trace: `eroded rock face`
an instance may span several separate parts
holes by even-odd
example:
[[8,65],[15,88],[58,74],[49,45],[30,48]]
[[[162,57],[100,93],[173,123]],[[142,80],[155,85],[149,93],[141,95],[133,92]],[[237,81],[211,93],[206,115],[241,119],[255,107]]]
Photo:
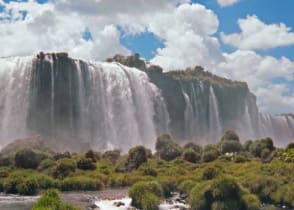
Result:
[[291,114],[276,116],[270,115],[266,115],[259,113],[256,103],[256,96],[250,92],[246,83],[231,80],[216,76],[198,66],[184,70],[177,70],[164,73],[161,67],[149,65],[142,65],[142,61],[138,55],[125,57],[123,56],[115,56],[111,61],[121,62],[125,65],[129,65],[130,61],[134,61],[131,66],[139,68],[147,73],[151,81],[160,89],[166,103],[170,119],[170,131],[176,139],[189,140],[204,144],[216,142],[225,130],[234,129],[240,135],[241,140],[261,138],[268,136],[275,138],[280,146],[285,145],[294,138],[294,118]]

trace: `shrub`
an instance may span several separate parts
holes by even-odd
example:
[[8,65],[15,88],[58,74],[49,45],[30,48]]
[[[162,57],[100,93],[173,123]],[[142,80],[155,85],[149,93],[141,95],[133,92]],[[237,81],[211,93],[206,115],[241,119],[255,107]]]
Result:
[[5,178],[9,176],[9,173],[11,169],[10,169],[6,167],[2,168],[0,168],[0,179]]
[[54,160],[50,159],[46,159],[44,160],[39,164],[38,169],[39,171],[43,171],[50,168],[54,167],[56,164],[56,162]]
[[189,193],[196,184],[196,182],[191,180],[185,180],[183,181],[179,184],[178,189],[181,193],[184,193],[189,194]]
[[242,150],[242,146],[240,142],[236,141],[228,140],[223,140],[220,144],[220,150],[222,154],[229,153],[237,153],[241,151]]
[[225,131],[225,132],[223,136],[222,135],[221,141],[228,140],[234,141],[238,141],[239,143],[239,137],[235,131],[233,130],[229,130]]
[[262,151],[266,149],[270,151],[270,152],[274,150],[275,150],[275,148],[273,144],[273,142],[271,138],[267,138],[265,139],[257,140],[250,145],[249,149],[250,153],[256,157],[261,157],[262,153]]
[[92,150],[88,150],[85,154],[85,158],[89,158],[90,159],[94,162],[98,161],[100,158],[100,153],[96,152]]
[[96,166],[92,159],[83,157],[81,158],[77,161],[77,168],[78,168],[82,170],[95,170],[96,168]]
[[240,154],[236,154],[234,157],[234,161],[237,163],[243,163],[249,161],[250,161],[250,156],[246,153],[238,153]]
[[58,160],[57,164],[54,170],[53,175],[56,178],[63,178],[69,175],[70,173],[75,172],[76,168],[76,164],[74,160],[66,158]]
[[294,149],[294,142],[290,143],[287,145],[287,149]]
[[25,149],[18,151],[15,155],[15,166],[19,168],[30,169],[36,169],[41,161],[42,161],[42,157],[34,151],[30,149]]
[[66,158],[70,159],[71,157],[71,156],[70,152],[67,151],[63,153],[57,153],[53,155],[55,156],[53,156],[55,160],[63,159]]
[[183,152],[183,159],[187,161],[192,163],[196,163],[200,161],[201,159],[201,155],[191,148],[187,149]]
[[189,143],[188,143],[184,145],[184,149],[193,149],[195,152],[200,153],[202,152],[202,147],[198,145],[191,142]]
[[12,158],[5,156],[0,155],[0,167],[5,167],[12,166],[13,165],[13,161]]
[[157,138],[156,145],[156,150],[159,155],[161,159],[168,161],[172,160],[181,155],[181,150],[180,146],[173,141],[170,135],[166,134],[163,134]]
[[151,176],[155,177],[159,174],[157,172],[154,168],[148,167],[147,167],[143,169],[143,175],[147,176]]
[[112,164],[115,164],[120,157],[120,152],[121,154],[120,150],[112,150],[108,151],[107,150],[104,154],[103,152],[102,158],[109,160]]
[[215,160],[219,157],[220,153],[215,145],[207,145],[204,149],[204,151],[202,153],[202,160],[205,162],[210,162]]
[[217,175],[218,174],[216,169],[212,167],[208,167],[206,168],[205,168],[202,174],[202,179],[205,180],[210,180],[216,177]]
[[36,180],[37,180],[39,188],[42,189],[58,188],[59,186],[58,180],[56,180],[51,177],[44,175],[38,175],[40,176],[36,176]]
[[60,187],[62,191],[96,191],[101,189],[102,185],[100,181],[100,180],[90,178],[86,177],[67,177],[61,182],[61,186]]
[[21,177],[9,177],[7,178],[6,178],[3,184],[3,191],[7,194],[17,194],[18,192],[17,186],[23,182],[23,178]]
[[243,202],[245,206],[246,210],[259,210],[261,205],[261,204],[258,198],[254,195],[249,193],[244,193],[246,194],[242,195],[241,199]]
[[260,156],[263,160],[264,159],[268,157],[271,153],[271,151],[267,148],[263,148],[265,149],[262,149]]
[[161,186],[156,182],[155,181],[151,181],[149,182],[138,182],[132,186],[129,190],[129,195],[132,199],[132,205],[137,208],[145,210],[151,210],[156,209],[160,202],[160,198],[163,194]]
[[37,194],[38,187],[38,183],[37,183],[36,179],[32,178],[26,178],[25,180],[18,184],[17,184],[16,188],[18,193],[21,195],[33,195]]
[[250,149],[251,144],[253,144],[253,141],[252,140],[248,140],[244,143],[243,148],[244,150],[248,152],[249,152],[249,147]]
[[259,201],[256,196],[249,194],[241,189],[238,183],[233,179],[226,177],[222,177],[211,182],[204,182],[197,184],[193,188],[190,193],[190,201],[191,209],[204,210],[210,209],[215,210],[220,210],[218,209],[227,210],[258,210],[260,205]]
[[142,210],[158,210],[158,206],[160,203],[160,198],[154,194],[152,193],[147,193],[149,192],[145,193],[143,199],[142,197],[141,204]]
[[33,207],[32,210],[80,210],[80,208],[74,206],[63,202],[61,200],[59,194],[57,190],[50,189],[50,190],[45,191],[43,195],[42,196]]
[[211,194],[211,182],[207,182],[207,181],[205,182],[197,183],[192,189],[190,192],[189,197],[189,202],[192,210],[206,210],[211,209],[212,200],[213,198]]
[[129,150],[127,162],[127,166],[129,171],[135,170],[135,169],[139,168],[140,165],[146,162],[147,162],[147,154],[146,149],[142,146],[138,146]]

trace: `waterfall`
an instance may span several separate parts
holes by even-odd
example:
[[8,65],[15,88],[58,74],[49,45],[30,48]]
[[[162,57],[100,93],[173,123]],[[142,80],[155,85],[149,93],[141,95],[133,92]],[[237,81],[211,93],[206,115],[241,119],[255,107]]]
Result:
[[77,149],[91,147],[95,149],[107,149],[116,148],[125,151],[136,145],[143,145],[152,149],[155,144],[156,136],[162,133],[172,133],[176,138],[205,144],[217,142],[223,130],[234,129],[239,133],[242,140],[268,137],[272,137],[278,145],[283,146],[294,139],[294,115],[272,115],[259,113],[254,96],[247,91],[243,86],[233,85],[213,84],[209,81],[187,80],[186,78],[174,79],[167,74],[156,72],[145,72],[116,63],[85,61],[68,58],[66,54],[60,53],[58,54],[46,54],[37,58],[30,57],[14,58],[0,58],[0,147],[17,138],[26,137],[33,134],[39,134],[49,137],[52,145],[63,145],[62,149]]
[[190,99],[189,95],[183,90],[182,91],[184,98],[186,106],[184,113],[185,121],[185,130],[186,136],[187,138],[191,138],[193,137],[195,133],[194,134],[195,122],[193,106]]
[[275,141],[278,146],[283,146],[290,142],[292,142],[294,138],[294,117],[291,115],[276,115],[264,114],[260,114],[259,118],[260,134],[260,138],[268,137],[272,137]]
[[[85,120],[91,122],[92,126],[94,125],[92,132],[92,142],[96,142],[98,147],[118,147],[123,150],[127,150],[131,146],[141,144],[150,148],[154,146],[154,142],[156,138],[156,128],[153,119],[155,112],[153,100],[154,96],[159,94],[157,89],[154,89],[153,85],[151,85],[146,74],[133,68],[129,68],[118,64],[110,63],[89,62],[88,64],[90,79],[89,101],[90,109],[90,118]],[[104,143],[106,145],[100,145]]]
[[31,133],[38,133],[52,136],[59,143],[72,148],[73,144],[86,143],[97,149],[107,149],[116,148],[125,151],[136,145],[143,145],[149,148],[154,148],[156,137],[159,133],[169,133],[169,115],[163,98],[159,89],[149,81],[147,74],[137,69],[124,66],[117,63],[109,63],[85,61],[61,58],[54,55],[46,55],[44,59],[22,58],[0,58],[0,144],[3,145],[18,137],[25,137]]
[[31,79],[32,67],[31,69],[32,62],[32,58],[30,57],[19,58],[0,58],[0,143],[3,145],[17,138],[27,135],[29,131],[28,132],[26,121],[28,112],[29,102],[30,83]]
[[220,136],[222,132],[222,128],[221,124],[220,119],[218,108],[218,104],[217,99],[215,95],[214,90],[212,86],[210,86],[209,91],[209,130],[210,128],[209,134],[211,137],[212,138],[218,136]]

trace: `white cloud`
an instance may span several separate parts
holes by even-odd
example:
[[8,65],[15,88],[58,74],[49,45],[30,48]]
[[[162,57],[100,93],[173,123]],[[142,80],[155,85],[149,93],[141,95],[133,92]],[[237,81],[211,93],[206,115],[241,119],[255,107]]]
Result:
[[161,13],[148,20],[148,30],[152,32],[164,40],[165,47],[161,49],[157,49],[157,55],[150,61],[156,64],[163,66],[166,69],[182,69],[189,66],[201,65],[205,67],[210,68],[222,60],[222,55],[219,49],[219,43],[217,39],[212,36],[217,30],[219,24],[217,16],[216,16],[213,11],[207,9],[203,6],[198,4],[185,4],[175,8],[174,12],[165,14]]
[[238,22],[241,32],[237,33],[229,34],[227,35],[223,33],[221,35],[222,41],[226,44],[228,44],[243,50],[251,50],[262,49],[264,50],[277,47],[290,45],[294,45],[294,32],[291,31],[291,28],[287,27],[284,23],[276,24],[266,24],[260,20],[257,16],[253,15],[254,16],[249,16],[245,19],[239,19]]
[[223,7],[230,6],[240,1],[241,0],[217,0],[218,4]]
[[[86,0],[82,1],[74,0],[53,0],[46,4],[41,5],[32,0],[25,2],[15,2],[5,3],[0,0],[5,6],[4,12],[0,13],[0,43],[1,47],[0,56],[29,55],[34,54],[41,50],[46,51],[67,51],[71,56],[89,59],[96,59],[101,60],[119,53],[129,55],[130,51],[120,44],[121,35],[118,26],[124,29],[127,35],[148,32],[153,33],[163,41],[164,47],[157,50],[152,62],[160,65],[167,69],[182,69],[190,66],[201,65],[217,74],[237,80],[242,80],[248,82],[249,86],[257,96],[259,105],[263,112],[284,112],[293,110],[294,97],[287,82],[280,84],[275,84],[271,81],[276,78],[282,78],[288,81],[293,81],[294,66],[293,62],[286,58],[277,59],[269,56],[261,56],[250,50],[238,50],[230,54],[225,54],[221,52],[218,39],[213,35],[218,31],[219,22],[218,18],[214,12],[199,4],[191,4],[190,0],[152,0],[148,1],[138,0],[134,4],[134,0]],[[252,45],[262,49],[278,45],[289,40],[290,29],[282,24],[265,25],[254,16],[250,16],[246,19],[239,22],[241,34],[222,35],[223,41],[238,47],[245,43],[241,49],[252,49]],[[86,41],[82,37],[84,30],[91,32],[93,40]],[[24,21],[22,11],[27,11],[27,15]],[[263,33],[267,33],[265,37],[259,38]],[[275,40],[269,35],[274,34]]]
[[[239,50],[230,54],[224,54],[226,60],[218,64],[214,69],[214,73],[236,80],[241,80],[247,82],[251,91],[256,94],[259,107],[262,112],[282,113],[293,112],[294,98],[294,94],[288,94],[291,86],[286,83],[289,82],[294,81],[294,62],[284,57],[279,59],[269,56],[261,56],[252,51],[245,51]],[[281,78],[288,82],[281,84],[276,84],[272,82],[276,78]]]
[[[75,12],[66,14],[57,10],[54,4],[50,3],[41,5],[32,0],[28,2],[12,2],[5,4],[5,8],[2,14],[9,17],[9,19],[0,22],[0,34],[1,56],[28,55],[34,54],[41,50],[46,51],[66,51],[70,53],[70,55],[90,59],[104,59],[118,53],[124,54],[128,54],[131,52],[120,44],[120,34],[117,28],[111,23],[105,23],[97,21],[93,22],[93,27],[90,27],[91,32],[95,35],[93,41],[87,41],[82,38],[83,33],[89,26],[86,20],[86,17],[82,17]],[[19,16],[20,11],[27,11],[27,16],[25,20],[22,20]]]

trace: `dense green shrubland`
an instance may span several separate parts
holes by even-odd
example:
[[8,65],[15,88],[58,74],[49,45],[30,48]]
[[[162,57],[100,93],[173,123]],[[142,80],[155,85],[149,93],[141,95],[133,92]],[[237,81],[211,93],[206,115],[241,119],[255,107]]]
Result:
[[241,143],[237,134],[233,131],[227,131],[217,144],[212,144],[202,147],[193,143],[188,143],[182,147],[178,144],[168,135],[162,135],[157,138],[156,151],[153,155],[151,151],[141,146],[133,147],[127,154],[123,154],[118,150],[107,151],[103,153],[90,150],[83,154],[57,153],[25,148],[13,153],[0,155],[0,192],[30,195],[36,194],[46,189],[55,188],[63,191],[98,190],[109,187],[131,187],[129,193],[134,200],[134,205],[143,209],[154,209],[161,199],[170,195],[171,191],[178,191],[189,196],[189,201],[193,209],[228,209],[253,210],[258,208],[262,202],[294,207],[294,154],[293,143],[284,149],[277,149],[270,138],[263,139]]

